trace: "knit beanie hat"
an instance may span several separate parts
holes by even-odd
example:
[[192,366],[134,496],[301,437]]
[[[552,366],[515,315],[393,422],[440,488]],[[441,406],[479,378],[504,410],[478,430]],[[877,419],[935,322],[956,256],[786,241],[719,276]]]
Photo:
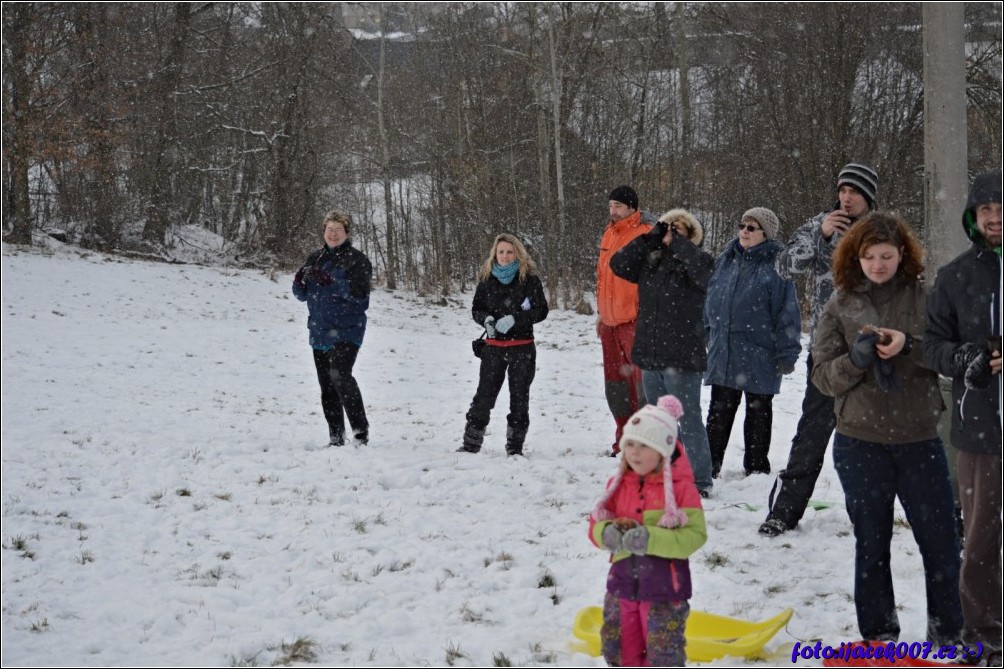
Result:
[[845,185],[851,186],[861,193],[867,201],[870,209],[876,209],[877,184],[878,176],[874,169],[866,165],[857,163],[849,163],[843,167],[838,176],[836,186],[838,190]]
[[629,186],[623,185],[614,189],[607,199],[622,203],[633,209],[638,210],[639,199],[635,190]]
[[[663,481],[665,501],[664,514],[656,525],[666,528],[671,528],[686,525],[689,519],[677,506],[673,486],[671,467],[672,456],[679,445],[678,439],[679,429],[678,420],[683,414],[682,405],[675,395],[667,395],[660,398],[656,405],[647,405],[638,410],[628,421],[623,430],[619,445],[622,452],[627,441],[633,440],[659,452],[663,458]],[[595,507],[592,516],[597,521],[613,519],[613,515],[604,507],[611,498],[623,479],[624,466],[622,466]]]
[[765,234],[765,237],[769,239],[776,239],[779,231],[779,220],[774,212],[764,207],[755,207],[746,211],[742,216],[741,220],[749,218],[759,223]]
[[669,224],[676,223],[680,223],[687,228],[687,235],[689,240],[696,246],[700,246],[703,240],[704,236],[703,228],[699,222],[691,213],[684,209],[683,208],[673,209],[660,216],[659,221]]

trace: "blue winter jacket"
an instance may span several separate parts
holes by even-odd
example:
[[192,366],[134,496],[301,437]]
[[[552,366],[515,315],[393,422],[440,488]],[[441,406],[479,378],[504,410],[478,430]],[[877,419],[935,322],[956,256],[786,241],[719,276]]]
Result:
[[704,323],[709,345],[705,384],[724,386],[756,394],[778,394],[782,375],[778,368],[792,368],[800,352],[801,320],[793,282],[779,277],[774,265],[775,259],[784,247],[780,242],[770,239],[745,251],[737,239],[716,259],[714,273],[710,281],[704,311]]
[[[333,249],[326,246],[312,254],[296,277],[305,277],[303,281],[294,280],[292,291],[298,300],[307,302],[309,339],[310,345],[315,348],[326,349],[337,343],[347,342],[361,347],[366,325],[366,311],[369,305],[369,299],[372,269],[369,259],[360,251],[351,246],[350,239]],[[319,280],[318,273],[327,273],[331,280],[326,286]]]

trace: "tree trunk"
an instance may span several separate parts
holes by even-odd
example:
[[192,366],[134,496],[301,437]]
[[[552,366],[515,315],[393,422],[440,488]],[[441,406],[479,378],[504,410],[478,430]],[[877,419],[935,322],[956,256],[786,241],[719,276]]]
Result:
[[[536,151],[538,175],[538,193],[541,212],[550,212],[553,206],[550,179],[550,157],[546,107],[544,97],[544,76],[537,62],[536,46],[538,37],[537,12],[537,3],[529,3],[528,21],[529,25],[529,50],[528,57],[530,62],[535,111],[536,129]],[[558,305],[561,250],[560,223],[548,217],[548,221],[553,223],[550,228],[546,244],[546,257],[548,300],[551,305]]]
[[562,262],[564,254],[566,234],[566,206],[564,192],[564,181],[562,155],[561,109],[562,80],[559,74],[557,58],[557,48],[553,26],[553,17],[549,17],[548,28],[548,34],[552,91],[553,136],[555,157],[555,169],[558,212],[558,238],[557,247],[559,251],[558,266],[562,266]]
[[174,96],[181,78],[185,54],[185,44],[191,17],[191,4],[186,2],[175,3],[174,24],[167,55],[155,88],[155,99],[158,106],[157,130],[152,151],[149,198],[147,204],[147,218],[143,231],[143,239],[163,245],[170,222],[167,212],[172,209],[170,201],[171,183],[173,170],[169,150],[177,141],[177,114]]
[[691,163],[693,128],[689,74],[689,49],[687,40],[685,3],[675,3],[673,24],[675,49],[679,82],[680,105],[682,114],[682,128],[681,145],[676,162],[682,169],[677,169],[678,196],[683,206],[689,208],[692,204],[692,195],[693,175],[687,168]]
[[386,20],[384,4],[379,2],[380,42],[380,62],[377,81],[377,104],[378,124],[381,146],[381,176],[384,198],[386,246],[387,261],[386,272],[386,284],[388,289],[394,290],[397,286],[397,257],[395,239],[393,203],[390,167],[390,144],[389,135],[385,121],[385,113],[384,90],[386,70]]
[[[33,5],[16,4],[5,8],[3,21],[5,37],[5,52],[9,57],[7,70],[9,74],[10,108],[13,128],[9,131],[5,126],[4,133],[5,139],[10,137],[8,197],[9,208],[5,215],[11,222],[11,231],[4,241],[15,244],[31,244],[32,220],[30,208],[29,179],[31,145],[29,141],[31,121],[29,107],[31,82],[27,69],[27,45],[25,41],[30,33],[28,24],[32,19]],[[5,118],[4,125],[11,121]]]

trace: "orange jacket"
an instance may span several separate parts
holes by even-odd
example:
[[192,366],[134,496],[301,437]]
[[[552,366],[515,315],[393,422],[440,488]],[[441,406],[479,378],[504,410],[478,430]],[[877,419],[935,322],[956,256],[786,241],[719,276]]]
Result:
[[601,240],[597,269],[597,305],[601,321],[607,326],[615,326],[637,320],[639,301],[637,284],[622,279],[614,275],[610,267],[610,260],[614,254],[633,240],[651,230],[651,226],[642,222],[640,211],[636,211],[629,216],[608,225]]

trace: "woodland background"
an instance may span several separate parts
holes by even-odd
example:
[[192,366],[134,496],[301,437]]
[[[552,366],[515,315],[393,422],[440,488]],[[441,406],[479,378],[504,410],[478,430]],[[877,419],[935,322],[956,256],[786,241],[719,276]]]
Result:
[[[554,305],[587,309],[583,297],[593,286],[597,244],[606,221],[607,192],[622,183],[635,185],[644,209],[690,208],[706,224],[708,250],[715,254],[733,235],[733,223],[750,206],[768,206],[780,215],[784,236],[832,201],[834,174],[849,160],[865,161],[880,172],[879,201],[922,226],[924,162],[921,5],[917,3],[728,4],[714,3],[5,3],[3,7],[3,221],[5,242],[23,244],[44,231],[89,248],[172,260],[192,238],[179,233],[195,226],[221,239],[215,262],[286,271],[318,245],[320,217],[333,206],[353,214],[355,243],[372,257],[381,283],[443,297],[469,287],[495,233],[510,231],[526,239],[540,265]],[[1001,3],[966,3],[968,140],[970,173],[1001,166]]]

